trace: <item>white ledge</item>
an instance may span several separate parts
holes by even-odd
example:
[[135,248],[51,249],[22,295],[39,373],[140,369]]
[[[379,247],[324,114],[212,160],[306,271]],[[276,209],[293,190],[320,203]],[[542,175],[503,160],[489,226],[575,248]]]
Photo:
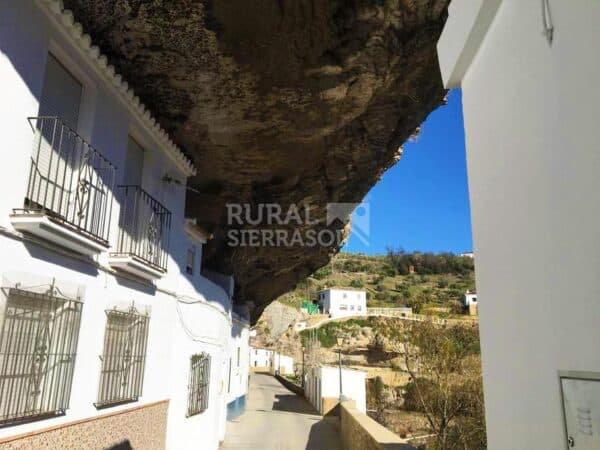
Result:
[[443,82],[446,88],[459,87],[465,74],[472,62],[498,10],[502,0],[453,0],[450,4],[448,10],[449,15],[437,45],[438,56]]
[[10,215],[10,220],[13,227],[18,231],[31,234],[74,251],[77,253],[90,256],[95,255],[107,250],[108,246],[96,241],[91,238],[68,227],[52,220],[43,213],[16,213]]
[[109,265],[113,268],[129,273],[146,280],[155,280],[161,278],[165,275],[165,271],[158,269],[151,265],[144,262],[133,255],[110,254],[108,260]]

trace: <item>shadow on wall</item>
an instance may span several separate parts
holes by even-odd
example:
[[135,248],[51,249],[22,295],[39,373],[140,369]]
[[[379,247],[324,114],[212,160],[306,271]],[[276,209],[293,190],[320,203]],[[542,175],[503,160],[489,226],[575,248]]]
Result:
[[129,440],[125,440],[112,446],[106,449],[109,450],[133,450]]

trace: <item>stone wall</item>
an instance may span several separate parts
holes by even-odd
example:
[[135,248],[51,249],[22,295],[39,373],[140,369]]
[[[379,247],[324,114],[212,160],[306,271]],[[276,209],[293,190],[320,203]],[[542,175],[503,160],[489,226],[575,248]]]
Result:
[[0,450],[52,449],[105,449],[124,450],[133,449],[156,450],[165,448],[168,400],[164,400],[78,421],[67,423],[14,436],[0,440]]
[[341,409],[341,433],[343,449],[346,450],[410,450],[416,450],[416,448],[410,445],[406,441],[364,414],[357,410],[351,402],[343,402]]

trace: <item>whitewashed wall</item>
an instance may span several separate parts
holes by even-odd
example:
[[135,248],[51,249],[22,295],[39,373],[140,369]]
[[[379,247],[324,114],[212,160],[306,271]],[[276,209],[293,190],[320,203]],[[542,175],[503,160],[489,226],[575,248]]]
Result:
[[[444,79],[450,87],[459,84],[462,88],[470,197],[478,293],[486,300],[479,306],[488,441],[490,449],[566,449],[558,376],[558,370],[600,371],[600,285],[598,281],[600,262],[600,160],[597,119],[600,115],[600,60],[597,47],[600,40],[600,2],[595,0],[549,1],[554,27],[554,40],[550,46],[543,33],[540,1],[456,1],[451,4],[450,15],[438,47]],[[478,17],[481,25],[469,33],[468,18]],[[476,36],[481,45],[464,44]],[[464,48],[471,48],[466,57],[460,56]]]
[[278,373],[282,375],[294,373],[294,362],[293,358],[289,356],[283,355],[277,352],[273,352],[272,357],[271,370],[272,374]]
[[232,419],[244,413],[248,389],[250,360],[249,333],[249,323],[238,317],[234,317],[233,325],[228,350],[228,359],[227,363],[228,371],[227,378],[224,382],[224,389],[226,394],[227,414],[228,419]]
[[[340,394],[339,377],[339,367],[318,367],[311,370],[307,375],[305,387],[305,394],[310,403],[321,413],[321,400],[326,397],[333,398],[339,398]],[[361,412],[366,413],[366,372],[358,370],[342,368],[342,392],[344,397],[356,401],[356,408]]]

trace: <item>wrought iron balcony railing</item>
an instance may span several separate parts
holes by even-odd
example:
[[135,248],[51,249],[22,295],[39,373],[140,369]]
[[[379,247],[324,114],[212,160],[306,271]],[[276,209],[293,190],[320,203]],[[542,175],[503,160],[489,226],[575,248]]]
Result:
[[117,251],[112,255],[119,256],[132,256],[153,267],[165,272],[167,267],[169,235],[171,220],[171,212],[137,185],[118,186],[121,209],[119,221],[120,231]]
[[28,119],[35,133],[34,150],[32,155],[28,186],[24,209],[15,211],[44,213],[51,219],[84,234],[89,238],[107,245],[110,225],[115,174],[114,165],[72,129],[56,117],[33,117]]

